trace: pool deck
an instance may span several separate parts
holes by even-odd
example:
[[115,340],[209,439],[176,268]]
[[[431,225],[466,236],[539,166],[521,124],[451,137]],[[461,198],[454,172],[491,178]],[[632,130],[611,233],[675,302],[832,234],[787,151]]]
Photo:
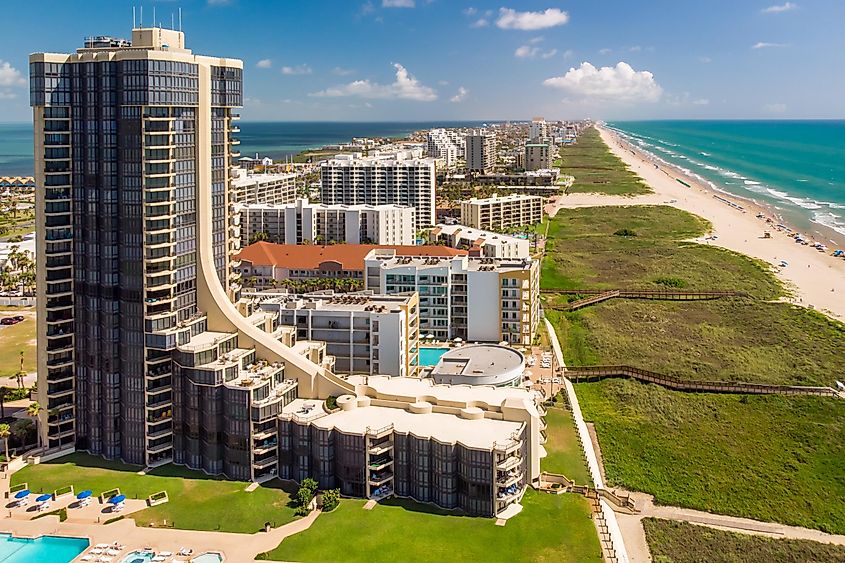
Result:
[[[254,562],[257,554],[276,548],[284,538],[307,529],[319,515],[320,511],[316,510],[306,517],[265,532],[250,534],[138,527],[130,517],[106,525],[73,517],[64,522],[59,522],[59,516],[47,516],[35,520],[24,519],[23,515],[9,517],[10,509],[3,509],[0,515],[0,532],[10,533],[17,537],[35,537],[46,535],[89,538],[91,545],[119,543],[126,547],[112,561],[118,563],[130,552],[148,547],[157,552],[166,551],[176,553],[183,548],[193,549],[192,558],[210,550],[224,553],[226,563]],[[9,488],[9,475],[3,471],[0,475],[0,493],[4,498]],[[85,510],[103,507],[96,502],[84,509],[70,509],[69,515],[75,510]],[[62,503],[54,501],[51,509],[63,507]],[[125,515],[132,512],[128,506],[121,514]],[[72,561],[80,561],[87,550]],[[189,556],[176,559],[189,560]]]

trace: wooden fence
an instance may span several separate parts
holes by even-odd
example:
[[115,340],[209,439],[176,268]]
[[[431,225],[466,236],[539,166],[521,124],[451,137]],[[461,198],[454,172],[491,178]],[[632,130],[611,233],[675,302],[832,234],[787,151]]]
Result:
[[683,291],[661,290],[628,290],[616,289],[612,290],[592,289],[575,289],[571,290],[541,289],[541,293],[563,295],[582,295],[587,296],[561,306],[546,306],[550,309],[572,311],[613,298],[659,300],[682,301],[694,301],[718,299],[728,297],[748,297],[747,292],[735,291]]
[[564,376],[576,382],[588,382],[611,378],[625,377],[648,383],[654,383],[673,390],[692,392],[726,393],[741,394],[759,394],[833,396],[838,396],[837,392],[830,387],[796,386],[733,382],[687,380],[625,365],[601,366],[565,367]]

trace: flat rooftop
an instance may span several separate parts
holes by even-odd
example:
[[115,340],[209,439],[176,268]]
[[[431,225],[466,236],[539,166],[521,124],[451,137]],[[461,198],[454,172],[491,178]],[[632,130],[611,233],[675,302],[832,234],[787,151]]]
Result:
[[449,414],[433,413],[415,414],[402,409],[376,406],[358,406],[349,410],[336,412],[316,419],[312,425],[322,429],[336,429],[341,432],[362,435],[369,429],[377,429],[393,424],[394,432],[411,434],[420,438],[433,438],[444,443],[460,443],[470,448],[483,449],[492,449],[495,443],[506,443],[522,430],[522,423],[502,421],[483,418],[472,420]]
[[[389,312],[399,312],[401,305],[409,305],[413,295],[408,293],[393,295],[370,295],[353,293],[351,294],[335,294],[323,295],[313,294],[284,296],[280,295],[261,301],[261,306],[276,306],[284,310],[298,310],[309,309],[325,311],[366,312],[382,313]],[[261,292],[254,296],[261,298]]]
[[509,373],[523,365],[524,359],[523,355],[514,349],[505,346],[495,345],[466,345],[458,348],[451,349],[442,356],[431,372],[431,376],[442,375],[458,375],[470,377],[475,376],[494,376]]

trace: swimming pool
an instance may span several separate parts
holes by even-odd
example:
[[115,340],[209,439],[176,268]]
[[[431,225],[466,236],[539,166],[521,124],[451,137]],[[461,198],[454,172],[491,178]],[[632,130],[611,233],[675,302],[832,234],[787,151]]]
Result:
[[450,350],[446,347],[419,347],[419,365],[424,366],[433,366],[437,364],[441,356]]
[[0,534],[0,563],[27,563],[36,561],[40,563],[69,563],[89,546],[89,540],[82,538],[70,538],[54,536],[44,536],[34,539],[12,537],[11,534]]
[[220,553],[214,552],[208,552],[202,554],[195,558],[191,559],[191,563],[220,563],[223,561],[223,557]]
[[150,563],[155,556],[155,553],[148,551],[133,551],[126,555],[121,561],[121,563]]

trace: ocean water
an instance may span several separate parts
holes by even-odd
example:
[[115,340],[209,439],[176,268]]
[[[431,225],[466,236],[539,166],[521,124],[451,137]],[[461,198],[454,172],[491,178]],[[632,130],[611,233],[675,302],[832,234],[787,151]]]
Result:
[[[402,137],[416,130],[438,127],[477,127],[484,123],[474,121],[456,122],[256,122],[245,121],[236,123],[242,128],[237,137],[242,141],[238,148],[243,156],[258,154],[276,159],[296,154],[306,149],[317,148],[324,145],[350,141],[354,137]],[[0,123],[0,175],[33,175],[33,150],[32,125],[24,123]]]
[[607,125],[629,141],[662,160],[676,166],[708,183],[715,189],[777,207],[783,217],[801,229],[809,229],[814,225],[824,225],[845,236],[845,121],[650,121],[646,122],[612,122]]

